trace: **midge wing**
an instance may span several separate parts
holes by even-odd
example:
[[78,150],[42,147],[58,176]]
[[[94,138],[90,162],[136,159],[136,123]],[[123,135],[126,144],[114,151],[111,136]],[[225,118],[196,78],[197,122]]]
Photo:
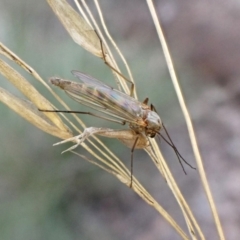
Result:
[[113,89],[113,88],[94,78],[78,71],[74,70],[72,70],[71,73],[80,80],[87,85],[91,85],[95,87],[98,86],[104,87],[109,89]]
[[137,118],[142,117],[142,112],[141,103],[128,95],[119,91],[114,89],[98,80],[77,71],[73,71],[74,76],[78,77],[83,83],[78,83],[60,79],[51,81],[53,84],[58,86],[65,90],[65,91],[70,97],[84,105],[88,106],[107,115],[113,116],[114,118],[131,123],[140,124],[140,122],[136,123]]
[[[91,100],[100,105],[105,110],[104,113],[109,112],[113,114],[117,117],[126,120],[126,121],[136,123],[136,119],[142,115],[141,103],[135,99],[126,94],[115,89],[90,76],[84,74],[78,71],[71,71],[75,76],[84,83],[83,87],[86,87],[87,91],[86,98]],[[79,95],[83,95],[81,91]],[[73,98],[76,100],[78,99]]]

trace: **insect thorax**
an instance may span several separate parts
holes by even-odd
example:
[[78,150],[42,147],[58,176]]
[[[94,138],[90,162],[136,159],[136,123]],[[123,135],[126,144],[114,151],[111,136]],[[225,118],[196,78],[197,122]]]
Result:
[[152,138],[155,137],[156,133],[159,132],[162,126],[162,124],[161,120],[159,116],[156,112],[149,110],[145,110],[143,116],[136,121],[136,124],[132,123],[130,123],[129,127],[137,133],[145,133],[145,135]]

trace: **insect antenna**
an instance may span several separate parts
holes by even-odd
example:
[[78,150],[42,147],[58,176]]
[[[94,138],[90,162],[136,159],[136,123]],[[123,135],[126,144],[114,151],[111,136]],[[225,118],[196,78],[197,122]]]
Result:
[[160,133],[158,131],[157,135],[158,133],[164,141],[170,146],[172,147],[175,153],[176,154],[180,164],[185,174],[187,174],[182,163],[182,161],[186,164],[191,168],[196,170],[196,168],[194,167],[185,160],[179,152],[173,142],[166,128],[162,122],[162,124],[163,128],[169,140],[169,141]]

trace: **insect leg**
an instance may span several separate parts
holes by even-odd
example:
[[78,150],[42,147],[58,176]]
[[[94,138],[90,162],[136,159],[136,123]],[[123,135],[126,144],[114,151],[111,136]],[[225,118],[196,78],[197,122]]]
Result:
[[104,51],[103,42],[97,31],[95,30],[96,33],[99,39],[102,53],[104,63],[112,70],[115,72],[126,81],[130,83],[131,84],[130,95],[132,98],[134,95],[134,83],[127,78],[120,72],[112,66],[110,64],[106,59],[106,55]]
[[106,120],[117,123],[124,125],[127,123],[123,120],[122,121],[120,120],[114,120],[116,119],[106,117],[101,115],[95,114],[91,112],[76,111],[68,110],[50,110],[38,109],[39,111],[44,112],[54,112],[65,113],[69,113],[84,114],[89,115],[100,118]]
[[130,186],[128,187],[132,188],[133,176],[133,153],[138,141],[139,137],[137,136],[132,147],[131,152],[131,177]]

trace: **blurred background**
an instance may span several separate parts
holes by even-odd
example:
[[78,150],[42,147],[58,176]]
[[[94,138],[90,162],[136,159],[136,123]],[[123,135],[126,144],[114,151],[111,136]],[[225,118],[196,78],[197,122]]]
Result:
[[[52,146],[58,139],[43,133],[0,103],[1,119],[0,138],[0,239],[11,240],[18,239],[121,239],[179,239],[179,237],[164,219],[130,190],[110,175],[70,153],[60,154],[70,145]],[[239,1],[217,1],[156,0],[155,5],[163,26],[183,92],[190,111],[204,162],[205,169],[227,239],[237,239],[240,234],[240,211],[239,207],[240,195],[240,167],[239,163],[240,149],[239,137],[240,129],[240,83],[239,79],[240,45],[240,6]],[[167,69],[159,42],[145,1],[108,1],[100,2],[110,32],[127,59],[132,70],[140,101],[148,97],[159,113],[179,151],[191,164],[195,165],[186,127]],[[115,87],[111,72],[105,64],[75,44],[45,1],[18,0],[18,1],[0,0],[0,41],[31,66],[45,79],[54,76],[75,80],[69,71],[74,69],[87,73]],[[200,182],[198,172],[186,167],[187,177],[183,172],[173,151],[161,141],[161,148],[176,179],[204,232],[206,239],[218,239],[210,210]],[[143,150],[135,150],[134,155],[134,174],[173,217],[183,229],[187,231],[181,211],[166,184],[149,158]],[[126,164],[130,167],[130,150],[116,140],[102,139]],[[87,120],[88,126],[98,126],[119,128],[118,125],[87,116],[82,118]],[[12,66],[18,70],[42,93],[54,103],[52,98],[41,85],[15,65]],[[16,95],[22,95],[0,75],[1,86]],[[60,95],[75,111],[82,107],[59,91]],[[79,153],[87,154],[79,147]]]

